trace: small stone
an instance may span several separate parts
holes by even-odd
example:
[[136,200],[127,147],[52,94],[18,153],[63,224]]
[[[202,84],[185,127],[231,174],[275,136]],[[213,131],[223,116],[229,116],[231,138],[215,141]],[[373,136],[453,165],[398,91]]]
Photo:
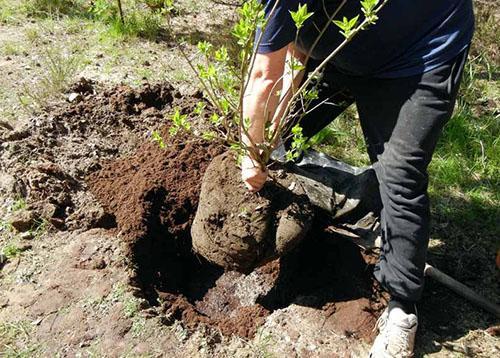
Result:
[[30,132],[26,129],[19,129],[21,130],[17,130],[11,131],[4,136],[3,140],[8,141],[15,141],[24,139],[30,136]]
[[3,253],[0,253],[0,269],[4,266],[8,259],[7,258]]
[[31,211],[27,210],[24,210],[16,212],[10,217],[10,224],[19,232],[24,232],[29,230],[34,226],[36,218],[34,213]]
[[51,218],[50,217],[49,221],[52,225],[58,229],[63,229],[65,227],[65,223],[64,219],[55,217]]
[[2,192],[8,194],[12,194],[16,192],[16,181],[15,177],[9,174],[5,173],[0,173],[0,192]]
[[34,237],[33,233],[31,231],[27,231],[25,232],[24,232],[19,235],[21,239],[26,240],[32,240]]
[[41,206],[41,216],[46,219],[49,220],[56,214],[57,210],[57,206],[51,203],[43,203],[45,204]]
[[69,102],[78,102],[82,100],[82,96],[78,93],[73,92],[68,95],[67,98]]
[[30,244],[22,244],[17,248],[22,252],[27,251],[32,249],[32,245]]

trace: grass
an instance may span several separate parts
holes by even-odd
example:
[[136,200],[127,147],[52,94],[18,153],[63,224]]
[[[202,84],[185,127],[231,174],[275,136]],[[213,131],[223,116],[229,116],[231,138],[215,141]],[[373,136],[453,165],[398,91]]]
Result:
[[[21,248],[21,240],[18,233],[13,229],[11,224],[6,220],[2,220],[0,223],[0,252],[8,259],[12,259],[21,256],[23,252]],[[45,219],[38,219],[34,225],[28,232],[34,241],[38,239],[47,231],[48,223]],[[12,201],[8,208],[8,212],[14,212],[23,210],[27,208],[26,198],[20,197]]]
[[87,299],[82,302],[82,308],[89,308],[94,314],[103,315],[108,313],[112,306],[118,303],[121,303],[123,307],[123,315],[125,318],[136,319],[139,311],[140,304],[140,300],[129,293],[125,284],[121,283],[116,283],[113,287],[112,291],[106,296],[102,298],[92,299],[94,298]]
[[20,256],[22,252],[21,250],[16,244],[12,243],[8,243],[3,247],[2,251],[6,258],[9,259],[11,259]]
[[22,54],[24,50],[23,46],[19,43],[14,41],[8,41],[4,42],[1,48],[1,51],[3,55],[8,56],[16,56]]
[[80,14],[83,10],[83,1],[69,0],[25,0],[23,3],[24,11],[28,16],[41,17],[57,17],[65,15],[75,15]]
[[0,356],[8,358],[25,358],[36,356],[37,352],[40,348],[37,344],[33,343],[31,335],[34,327],[27,321],[21,320],[23,321],[9,322],[0,322]]
[[77,50],[73,50],[69,47],[62,45],[52,45],[43,49],[39,64],[42,72],[35,86],[26,84],[23,89],[23,93],[19,95],[19,101],[24,107],[34,111],[39,110],[47,106],[50,102],[60,98],[63,93],[75,79],[82,66],[82,59]]
[[84,21],[102,22],[108,26],[108,36],[125,39],[136,37],[141,37],[150,40],[154,40],[170,31],[172,18],[177,11],[169,1],[133,0],[122,0],[122,5],[124,16],[122,22],[116,0],[96,0],[92,1],[80,0],[24,0],[19,2],[11,0],[0,0],[0,23],[15,24],[21,24],[33,18],[40,20],[47,19],[58,19],[72,18]]

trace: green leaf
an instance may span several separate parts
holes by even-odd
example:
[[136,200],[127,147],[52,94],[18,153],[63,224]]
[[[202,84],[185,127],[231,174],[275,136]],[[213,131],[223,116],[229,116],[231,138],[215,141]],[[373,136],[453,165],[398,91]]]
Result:
[[229,61],[229,55],[226,47],[221,47],[221,48],[215,51],[214,56],[215,60],[219,62],[225,63]]
[[159,131],[155,130],[151,132],[151,136],[153,141],[154,141],[159,145],[160,149],[164,149],[165,147],[165,145],[162,137]]
[[201,135],[204,140],[211,141],[217,138],[217,134],[215,132],[209,131],[205,131],[207,132],[203,132],[202,135]]
[[378,4],[379,0],[362,0],[361,3],[362,8],[362,12],[366,15],[370,15],[373,11],[376,5]]
[[290,60],[287,61],[287,64],[290,70],[293,71],[301,71],[305,69],[305,66],[299,61],[295,57],[291,57]]
[[351,36],[353,28],[354,28],[358,21],[359,15],[358,15],[353,18],[349,20],[345,17],[343,17],[342,21],[336,20],[331,21],[335,24],[335,25],[341,29],[340,33],[346,38],[348,38]]
[[218,126],[220,125],[222,120],[220,116],[216,113],[213,113],[210,118],[210,121],[213,125]]
[[172,135],[176,135],[180,130],[189,131],[190,131],[191,127],[191,125],[187,120],[187,115],[185,114],[181,114],[179,110],[180,109],[176,109],[174,114],[171,118],[172,122],[173,122],[171,127],[169,129],[169,134]]
[[289,11],[297,29],[298,29],[302,28],[306,20],[310,18],[314,13],[312,12],[308,12],[307,8],[307,4],[299,5],[297,11]]
[[198,102],[196,105],[195,110],[194,108],[193,113],[197,115],[201,115],[206,107],[206,103],[204,102]]
[[213,45],[210,43],[206,41],[201,41],[199,42],[198,42],[197,46],[200,52],[208,56],[212,49]]

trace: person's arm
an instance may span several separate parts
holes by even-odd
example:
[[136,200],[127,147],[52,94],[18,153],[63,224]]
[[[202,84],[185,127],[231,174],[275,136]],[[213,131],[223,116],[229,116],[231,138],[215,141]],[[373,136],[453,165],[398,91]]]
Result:
[[[283,76],[285,69],[285,61],[288,53],[289,57],[292,52],[297,56],[297,52],[293,50],[292,44],[276,51],[264,54],[257,54],[254,65],[250,74],[249,84],[245,93],[243,104],[243,116],[250,119],[250,126],[248,133],[254,143],[258,144],[263,142],[265,123],[267,119],[272,118],[275,122],[279,115],[275,116],[275,113],[280,113],[284,108],[290,96],[290,91],[291,79]],[[242,162],[242,179],[248,189],[252,191],[257,191],[261,189],[267,178],[267,170],[264,168],[260,168],[256,161],[248,156],[244,156]],[[245,144],[250,146],[251,142],[249,138],[243,137]],[[280,91],[285,98],[280,102]],[[301,79],[295,76],[295,84]],[[284,87],[285,91],[281,91]]]

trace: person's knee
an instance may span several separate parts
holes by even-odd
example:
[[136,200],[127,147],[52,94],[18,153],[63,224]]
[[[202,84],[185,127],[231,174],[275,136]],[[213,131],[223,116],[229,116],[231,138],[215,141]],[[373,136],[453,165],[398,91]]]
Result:
[[388,195],[394,198],[394,200],[413,200],[422,196],[426,196],[427,191],[428,179],[427,166],[423,157],[417,153],[402,153],[387,147],[383,154],[379,156],[379,159],[375,167],[376,173],[381,186],[381,190],[386,191]]

